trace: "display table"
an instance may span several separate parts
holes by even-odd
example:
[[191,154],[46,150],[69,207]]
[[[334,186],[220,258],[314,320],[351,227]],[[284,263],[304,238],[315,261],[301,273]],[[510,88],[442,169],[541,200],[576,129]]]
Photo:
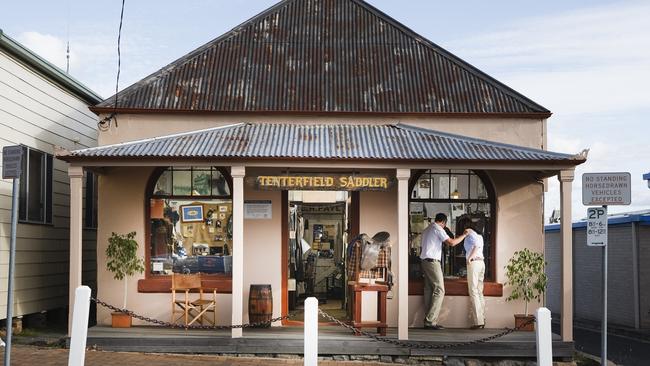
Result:
[[[351,315],[351,325],[358,330],[369,327],[373,328],[377,328],[377,332],[382,336],[386,336],[386,330],[387,326],[386,321],[386,305],[388,286],[377,284],[349,284],[350,305]],[[377,321],[362,321],[362,296],[363,292],[372,292],[378,292],[377,301]],[[355,335],[361,335],[361,334],[355,331]]]

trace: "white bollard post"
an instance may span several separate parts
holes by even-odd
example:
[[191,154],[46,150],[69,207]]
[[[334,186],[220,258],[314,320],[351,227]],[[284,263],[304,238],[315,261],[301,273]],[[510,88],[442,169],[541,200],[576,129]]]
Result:
[[552,343],[551,320],[551,314],[550,310],[544,307],[539,307],[536,312],[536,332],[537,354],[537,366],[552,366],[553,359],[552,356]]
[[318,362],[318,299],[314,297],[308,297],[304,303],[304,366],[317,366]]
[[88,286],[80,286],[75,290],[75,295],[71,333],[68,366],[83,366],[85,359],[85,353],[87,338],[88,323],[91,291]]

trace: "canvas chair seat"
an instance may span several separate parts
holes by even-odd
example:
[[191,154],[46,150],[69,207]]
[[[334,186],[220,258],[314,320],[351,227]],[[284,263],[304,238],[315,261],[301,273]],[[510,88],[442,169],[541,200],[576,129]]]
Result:
[[[216,325],[216,288],[206,288],[202,287],[200,274],[172,274],[172,285],[171,289],[172,297],[172,307],[171,322],[176,323],[182,320],[185,327],[197,322],[204,326],[204,320],[212,325]],[[185,294],[182,296],[176,296],[180,293]],[[195,293],[199,293],[197,299]],[[211,318],[207,315],[212,314]],[[208,296],[211,292],[212,296]]]

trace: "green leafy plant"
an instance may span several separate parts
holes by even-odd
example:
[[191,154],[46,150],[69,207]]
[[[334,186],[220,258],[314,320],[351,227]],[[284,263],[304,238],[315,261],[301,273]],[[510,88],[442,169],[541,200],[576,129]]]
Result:
[[108,259],[106,265],[106,269],[113,273],[114,280],[120,280],[124,281],[124,286],[123,309],[126,309],[127,301],[127,278],[138,273],[140,274],[144,272],[144,259],[137,257],[138,244],[134,239],[137,232],[131,232],[125,235],[113,232],[108,240],[109,244],[106,250],[106,255]]
[[510,301],[521,299],[525,300],[525,315],[528,316],[528,303],[534,299],[539,301],[545,291],[547,283],[547,277],[544,270],[546,264],[542,253],[533,252],[526,248],[522,250],[515,252],[505,268],[506,270],[507,284],[512,286],[512,292],[505,300]]

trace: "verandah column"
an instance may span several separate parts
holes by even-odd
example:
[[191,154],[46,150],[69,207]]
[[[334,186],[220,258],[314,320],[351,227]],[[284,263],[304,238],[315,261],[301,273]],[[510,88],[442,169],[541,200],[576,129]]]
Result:
[[[233,325],[242,324],[243,312],[243,289],[244,285],[243,280],[243,260],[244,256],[243,233],[243,226],[244,218],[243,214],[244,206],[244,195],[243,182],[245,174],[245,166],[232,166],[231,170],[231,174],[233,181],[233,234],[232,267],[232,311],[231,320]],[[241,327],[232,329],[231,338],[237,338],[242,337],[243,333]]]
[[562,170],[558,176],[560,183],[560,203],[561,221],[560,221],[562,261],[562,280],[561,313],[561,335],[563,341],[573,341],[573,269],[572,246],[572,213],[571,209],[572,199],[572,184],[574,177],[574,170]]
[[68,335],[70,335],[75,293],[76,288],[82,284],[82,220],[83,214],[82,210],[83,188],[83,167],[79,166],[69,166],[68,172],[70,183],[70,233],[69,238],[70,242],[69,249],[69,303],[68,326]]
[[409,253],[408,238],[408,202],[409,198],[408,185],[411,173],[409,169],[397,169],[396,173],[396,177],[398,181],[398,234],[397,238],[398,252],[397,280],[398,286],[398,340],[408,340],[408,319],[409,315],[408,308],[408,257]]

